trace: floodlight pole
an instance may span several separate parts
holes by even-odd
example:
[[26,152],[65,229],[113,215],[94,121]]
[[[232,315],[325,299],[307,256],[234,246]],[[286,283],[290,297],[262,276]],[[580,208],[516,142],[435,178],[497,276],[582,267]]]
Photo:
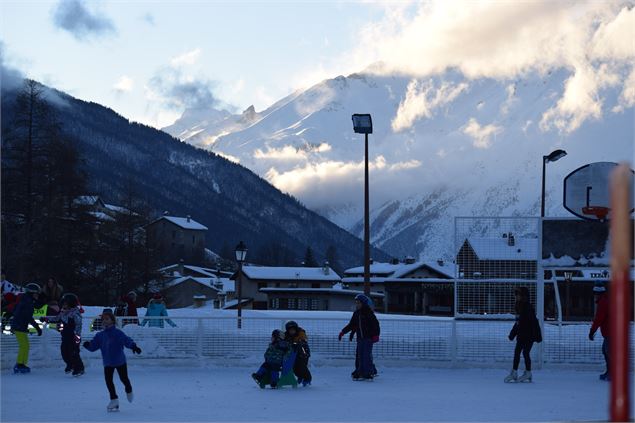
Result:
[[368,133],[365,133],[365,182],[364,205],[364,294],[370,297],[370,242],[369,235],[370,231],[369,226],[369,174],[368,151]]
[[545,186],[546,168],[547,156],[543,156],[542,167],[542,184],[541,205],[541,218],[544,218],[545,214]]

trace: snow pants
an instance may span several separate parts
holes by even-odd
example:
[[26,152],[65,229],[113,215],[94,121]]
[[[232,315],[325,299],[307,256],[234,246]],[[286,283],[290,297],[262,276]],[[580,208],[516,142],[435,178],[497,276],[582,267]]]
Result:
[[525,368],[527,371],[531,371],[531,361],[530,352],[533,345],[533,341],[521,341],[517,339],[516,346],[514,351],[513,368],[514,370],[518,370],[519,365],[520,361],[520,355],[522,351],[525,363]]
[[66,364],[66,366],[74,371],[84,371],[84,365],[80,355],[79,341],[76,343],[74,338],[66,338],[66,337],[62,339],[61,348],[61,355],[63,360]]
[[15,331],[15,335],[17,340],[18,346],[18,353],[16,363],[19,364],[27,365],[28,361],[30,345],[28,338],[28,333],[20,331]]
[[609,372],[609,346],[610,342],[608,337],[604,337],[602,345],[602,351],[606,364],[606,374],[610,373]]
[[312,376],[308,368],[308,362],[309,358],[303,355],[298,355],[295,360],[294,365],[294,373],[297,378],[307,382],[311,382]]
[[132,388],[127,372],[127,366],[128,365],[124,364],[116,367],[106,366],[104,368],[104,372],[106,384],[110,395],[110,399],[118,399],[113,381],[114,374],[115,370],[117,371],[119,378],[124,385],[126,393],[132,393]]
[[279,379],[279,373],[281,369],[281,366],[264,362],[260,367],[256,373],[258,377],[262,377],[266,374],[268,374],[270,378],[270,382],[271,386],[276,386]]
[[372,377],[374,373],[376,373],[372,357],[372,352],[373,344],[371,339],[361,339],[357,338],[356,361],[356,368],[355,372],[358,377]]

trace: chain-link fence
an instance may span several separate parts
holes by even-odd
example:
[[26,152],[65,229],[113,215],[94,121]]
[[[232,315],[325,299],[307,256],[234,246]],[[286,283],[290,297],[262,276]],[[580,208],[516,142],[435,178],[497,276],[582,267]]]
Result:
[[[379,314],[381,326],[381,338],[373,350],[374,357],[384,361],[416,360],[425,363],[445,363],[449,365],[510,365],[514,346],[507,337],[513,323],[509,320],[464,320],[448,318],[411,317],[405,318]],[[283,328],[285,319],[273,317],[242,317],[242,329],[238,329],[236,317],[172,317],[148,319],[153,323],[144,325],[128,324],[122,328],[144,351],[134,360],[155,359],[171,359],[183,365],[196,364],[198,360],[237,360],[252,364],[260,361],[269,341],[272,330]],[[587,338],[590,325],[585,323],[563,325],[545,324],[542,359],[545,364],[600,364],[604,361],[601,352],[601,336],[593,343]],[[348,321],[340,318],[303,318],[298,321],[308,334],[312,357],[320,359],[354,358],[355,342],[349,342],[348,336],[338,342],[338,333]],[[31,335],[30,361],[35,365],[60,365],[60,349],[61,337],[57,330],[45,328],[43,336]],[[13,335],[4,333],[1,338],[2,368],[13,367],[17,353],[17,343]],[[91,318],[84,316],[83,341],[92,339],[96,332],[91,330]],[[99,352],[91,353],[82,348],[81,357],[90,360],[102,360]],[[538,348],[534,348],[531,355],[538,364],[541,360]]]

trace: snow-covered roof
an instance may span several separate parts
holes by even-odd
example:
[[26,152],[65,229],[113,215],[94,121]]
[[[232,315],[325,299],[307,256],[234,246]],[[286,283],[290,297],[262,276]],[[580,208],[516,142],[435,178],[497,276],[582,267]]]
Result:
[[500,237],[488,237],[484,238],[476,237],[471,237],[466,240],[474,251],[480,260],[523,260],[528,261],[537,260],[539,247],[537,238],[532,238],[514,237],[514,245],[509,245],[508,238]]
[[[270,293],[280,292],[303,293],[327,293],[337,295],[346,295],[351,296],[365,293],[363,291],[343,289],[327,288],[261,288],[259,292]],[[384,297],[384,293],[371,292],[371,297]]]
[[328,267],[326,273],[323,267],[276,267],[254,266],[243,266],[243,273],[249,278],[253,280],[307,280],[316,281],[320,280],[325,281],[340,281],[341,279],[335,271]]
[[93,205],[101,201],[100,197],[95,195],[85,195],[87,196],[82,196],[76,197],[73,201],[74,204],[83,205]]
[[87,214],[89,214],[100,220],[105,221],[114,221],[115,219],[107,214],[106,214],[102,212],[96,212],[92,211]]
[[[232,272],[222,271],[215,269],[202,267],[198,266],[188,265],[183,265],[184,270],[186,269],[198,274],[204,277],[216,277],[218,274],[228,276],[232,275]],[[173,264],[159,269],[157,270],[162,273],[174,272],[175,276],[179,274],[178,270],[180,265],[178,264]]]
[[162,216],[151,223],[152,224],[161,220],[161,219],[165,219],[174,224],[184,229],[193,230],[208,230],[207,227],[194,220],[190,218],[183,217],[167,216]]
[[105,208],[113,212],[120,213],[128,213],[131,211],[130,210],[124,207],[110,204],[105,204]]
[[[380,277],[371,277],[369,282],[372,284],[388,284],[411,283],[416,283],[420,284],[431,283],[453,283],[453,279],[439,278],[396,278],[388,277],[390,278]],[[341,282],[345,284],[354,283],[363,283],[365,279],[361,276],[356,276],[354,277],[344,277]]]
[[[370,265],[370,274],[376,276],[380,277],[401,278],[410,273],[422,267],[426,267],[450,278],[456,277],[456,265],[453,263],[445,261],[441,264],[436,261],[418,261],[413,263],[404,263],[402,262],[394,264],[391,263],[377,262]],[[364,272],[364,266],[360,266],[345,270],[345,275],[354,277],[359,275],[363,276]]]
[[206,287],[218,291],[222,291],[214,286],[214,284],[217,280],[217,278],[202,278],[187,276],[183,277],[179,277],[172,280],[166,283],[166,288],[170,288],[178,285],[183,283],[187,281],[193,281],[202,285]]

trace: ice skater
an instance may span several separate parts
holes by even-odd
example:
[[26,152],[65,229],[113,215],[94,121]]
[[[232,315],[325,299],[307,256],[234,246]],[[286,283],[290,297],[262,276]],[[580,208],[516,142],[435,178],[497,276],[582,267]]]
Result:
[[62,297],[61,304],[62,308],[60,313],[56,316],[45,317],[41,320],[53,323],[59,322],[63,323],[61,333],[62,340],[61,345],[61,353],[63,361],[66,363],[65,374],[71,373],[76,377],[84,374],[84,365],[80,355],[80,349],[82,325],[82,319],[77,296],[71,293],[67,293]]
[[588,337],[592,342],[594,340],[595,334],[598,329],[599,328],[603,337],[602,350],[606,365],[606,371],[598,377],[602,380],[610,381],[609,366],[609,320],[608,316],[609,312],[609,302],[605,283],[601,282],[596,282],[593,288],[593,291],[596,297],[595,301],[597,305],[596,312]]
[[370,305],[371,301],[368,297],[362,294],[358,294],[355,298],[356,310],[353,314],[349,323],[339,333],[338,340],[341,340],[346,333],[351,332],[351,338],[355,333],[357,337],[357,342],[355,368],[351,375],[354,380],[373,380],[376,370],[373,361],[372,352],[373,344],[379,341],[380,329],[379,323]]
[[[505,383],[516,382],[532,382],[531,360],[530,353],[534,342],[541,342],[542,338],[534,310],[529,300],[529,289],[526,287],[519,287],[514,290],[516,300],[515,305],[516,321],[508,337],[511,342],[516,338],[516,343],[513,360],[513,368],[510,373],[504,380]],[[524,359],[526,371],[518,378],[517,372],[520,362],[521,351]]]
[[104,309],[101,315],[102,324],[104,329],[95,336],[92,341],[88,341],[84,342],[83,346],[90,351],[101,350],[104,368],[104,372],[106,384],[110,397],[110,401],[107,407],[107,411],[111,412],[119,410],[119,403],[113,380],[115,369],[121,381],[124,385],[127,398],[129,402],[133,402],[133,390],[128,376],[126,360],[124,352],[124,346],[130,349],[136,354],[140,354],[141,350],[132,339],[116,327],[116,321],[112,309]]
[[271,341],[264,355],[265,361],[260,367],[257,372],[253,373],[252,377],[259,386],[265,375],[269,374],[270,382],[271,389],[276,389],[279,378],[279,373],[282,368],[283,359],[289,348],[287,342],[283,340],[283,332],[277,329],[272,331],[271,337]]
[[300,327],[295,321],[288,321],[285,325],[285,339],[296,353],[293,371],[298,380],[298,384],[302,384],[304,386],[310,385],[312,381],[312,375],[308,367],[308,363],[310,355],[310,351],[307,336],[305,330]]
[[33,317],[33,313],[40,293],[40,286],[34,283],[30,283],[25,286],[25,293],[19,296],[13,314],[11,325],[11,331],[15,334],[18,344],[18,353],[16,363],[14,367],[14,373],[30,373],[31,369],[27,366],[28,362],[30,346],[28,336],[29,331],[27,326],[30,324],[36,329],[38,336],[42,336],[42,330]]

